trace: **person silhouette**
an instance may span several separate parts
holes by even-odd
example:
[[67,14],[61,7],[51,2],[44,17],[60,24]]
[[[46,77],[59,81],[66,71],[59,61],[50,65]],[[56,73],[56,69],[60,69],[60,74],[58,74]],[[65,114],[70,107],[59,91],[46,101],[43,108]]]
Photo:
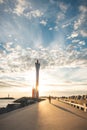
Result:
[[51,103],[51,96],[49,94],[49,103]]

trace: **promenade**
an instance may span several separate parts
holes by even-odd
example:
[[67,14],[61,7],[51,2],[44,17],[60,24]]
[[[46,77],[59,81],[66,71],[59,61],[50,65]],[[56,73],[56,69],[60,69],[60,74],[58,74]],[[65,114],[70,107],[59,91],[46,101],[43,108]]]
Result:
[[53,99],[51,104],[47,101],[49,100],[46,100],[41,102],[16,110],[2,115],[0,115],[0,130],[87,130],[87,112],[83,112],[83,111],[68,105],[58,101],[54,100]]

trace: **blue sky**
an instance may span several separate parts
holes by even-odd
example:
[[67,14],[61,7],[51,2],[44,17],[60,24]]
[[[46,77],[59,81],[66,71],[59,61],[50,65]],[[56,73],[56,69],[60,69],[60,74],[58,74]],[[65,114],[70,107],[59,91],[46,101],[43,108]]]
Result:
[[87,1],[85,0],[27,0],[0,0],[0,74],[0,86],[1,96],[5,96],[9,93],[15,97],[31,94],[32,87],[35,86],[35,63],[36,59],[39,59],[41,65],[40,72],[40,87],[42,95],[50,95],[48,94],[59,96],[57,95],[62,95],[87,94]]

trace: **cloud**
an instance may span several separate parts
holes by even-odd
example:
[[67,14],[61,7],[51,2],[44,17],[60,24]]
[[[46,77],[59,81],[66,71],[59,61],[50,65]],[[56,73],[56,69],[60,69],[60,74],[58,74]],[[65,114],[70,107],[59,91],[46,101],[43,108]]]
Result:
[[59,7],[61,10],[61,11],[65,13],[67,10],[69,6],[63,2],[58,2]]
[[78,32],[73,31],[71,35],[72,36],[70,36],[66,39],[70,39],[75,38],[79,35]]
[[17,14],[19,16],[23,15],[24,16],[30,19],[33,17],[34,18],[41,17],[43,14],[43,12],[38,9],[34,9],[31,4],[31,3],[24,0],[17,0],[17,2],[13,11],[13,13]]
[[54,29],[50,27],[49,30],[53,30]]
[[74,22],[74,29],[77,30],[82,23],[82,21],[83,20],[79,19],[78,20]]
[[86,44],[85,41],[79,41],[80,46],[81,45],[85,45]]
[[55,1],[53,0],[49,0],[51,4],[55,4]]
[[[38,20],[37,20],[31,23],[31,18],[40,18],[38,23],[42,24],[45,26],[48,24],[48,21],[44,20],[41,18],[44,14],[42,10],[36,8],[31,6],[31,3],[25,3],[28,1],[21,0],[17,0],[17,3],[15,4],[15,8],[13,9],[18,16],[20,16],[22,15],[28,18],[29,17],[28,21],[24,20],[24,24],[23,21],[18,19],[20,18],[15,16],[15,17],[11,23],[7,20],[8,21],[3,20],[2,25],[4,25],[0,27],[1,30],[3,30],[0,36],[2,37],[3,35],[8,37],[7,38],[6,41],[4,45],[2,45],[3,47],[0,52],[0,56],[2,57],[2,61],[0,61],[1,65],[1,72],[3,71],[5,72],[14,71],[25,71],[29,69],[34,67],[34,63],[37,58],[39,58],[42,64],[42,68],[44,68],[50,66],[50,67],[55,66],[75,66],[79,65],[77,64],[85,66],[86,64],[86,52],[84,49],[84,57],[83,55],[80,51],[76,51],[79,46],[79,50],[82,45],[85,45],[85,40],[76,40],[77,37],[78,39],[79,34],[85,37],[86,37],[86,33],[83,28],[83,31],[82,29],[78,30],[79,27],[80,29],[80,25],[82,24],[82,14],[80,14],[77,18],[75,17],[69,20],[65,21],[64,25],[63,23],[63,28],[68,27],[71,22],[74,21],[74,22],[74,26],[78,26],[77,28],[75,27],[68,39],[72,40],[72,44],[73,43],[71,46],[67,45],[65,45],[65,36],[63,35],[63,31],[58,32],[59,27],[58,24],[51,27],[51,25],[50,23],[48,27],[50,31],[50,33],[53,33],[53,30],[56,30],[53,39],[49,45],[48,44],[46,49],[44,46],[45,46],[42,39],[45,36],[42,34],[41,25],[40,27],[37,23]],[[62,11],[57,12],[56,21],[58,23],[64,21],[65,17],[65,11],[67,11],[68,6],[63,4],[65,3],[61,3],[60,6],[61,10],[65,10],[64,12]],[[79,18],[80,20],[81,24],[78,25],[75,25],[76,24],[75,21],[78,22]],[[83,58],[83,59],[80,58],[82,54]],[[8,33],[8,30],[10,30],[10,33]]]
[[56,23],[57,23],[64,19],[65,17],[64,13],[60,12],[57,14]]
[[72,27],[73,23],[73,21],[74,23],[77,18],[77,16],[73,16],[75,17],[70,17],[72,18],[68,19],[63,20],[62,27],[63,28],[67,28],[65,27],[69,28],[67,27]]
[[[66,11],[68,10],[69,6],[70,5],[63,3],[65,2],[58,2],[57,4],[60,9],[61,10],[57,13],[56,20],[57,25],[59,22],[63,22],[63,21],[66,17]],[[65,25],[68,26],[68,23]],[[65,27],[64,25],[63,27]]]
[[81,30],[80,33],[83,37],[87,37],[87,31],[83,30]]
[[79,8],[79,9],[82,13],[86,13],[87,11],[87,6],[81,5]]
[[0,0],[0,4],[4,3],[4,0]]
[[64,28],[68,27],[71,23],[66,23],[68,24],[64,24],[63,23],[62,28]]
[[0,88],[6,87],[7,88],[8,87],[9,89],[10,86],[11,85],[2,81],[0,81]]
[[33,10],[25,14],[25,16],[31,19],[32,17],[35,18],[43,16],[43,12],[41,12],[41,11],[37,9],[38,10]]
[[[87,15],[86,17],[87,11],[86,6],[81,4],[81,6],[75,5],[75,7],[72,4],[70,7],[71,1],[70,4],[55,0],[46,1],[24,0],[18,0],[12,1],[6,0],[4,4],[0,5],[0,10],[2,15],[0,15],[0,87],[12,87],[10,88],[18,87],[23,88],[26,86],[32,86],[33,81],[32,70],[35,75],[35,63],[38,58],[41,65],[40,70],[41,74],[42,84],[49,86],[53,86],[57,88],[56,90],[64,91],[64,89],[67,91],[82,90],[82,89],[87,90],[87,55],[86,40],[87,34],[86,29],[87,21],[86,23]],[[65,38],[68,36],[68,39]],[[83,85],[82,87],[81,89],[81,85]],[[7,88],[3,89],[4,90]],[[74,11],[75,8],[75,12]]]
[[[87,76],[86,71],[87,73],[87,68],[85,67],[79,67],[76,69],[77,68],[73,69],[72,68],[71,76],[72,77],[70,77],[73,82],[75,81],[75,83],[79,84],[79,85],[87,83],[86,76]],[[85,75],[84,76],[84,74],[85,74]],[[81,77],[81,75],[82,75],[82,76]]]
[[45,20],[41,20],[43,21],[40,21],[40,24],[44,25],[45,27],[47,23]]
[[87,37],[87,33],[85,29],[87,22],[86,21],[87,17],[86,12],[87,14],[87,7],[83,5],[79,6],[79,12],[80,12],[77,18],[74,22],[74,30],[78,31],[81,36],[83,37]]
[[9,87],[7,88],[11,87],[9,88],[18,87],[27,87],[32,85],[28,85],[30,84],[30,81],[28,81],[28,83],[25,81],[25,77],[21,76],[21,74],[19,75],[18,73],[14,74],[16,73],[12,74],[9,74],[11,75],[5,74],[1,77],[0,78],[0,88],[4,87],[5,88]]
[[71,43],[77,43],[81,40],[77,39],[75,39],[71,41],[73,42]]
[[24,0],[17,0],[16,6],[15,7],[13,13],[17,14],[19,16],[24,14],[24,10],[28,8],[29,7],[31,7],[29,3],[28,3]]
[[71,35],[71,38],[77,37],[78,35],[78,33],[77,32],[73,32]]
[[[54,83],[53,87],[54,86],[57,87],[57,88],[61,86],[62,87],[64,86],[65,89],[75,89],[76,85],[77,86],[79,87],[78,90],[79,88],[80,90],[80,85],[84,85],[83,86],[85,85],[86,90],[87,88],[86,89],[87,79],[86,81],[87,70],[86,72],[87,67],[66,67],[62,66],[64,67],[60,67],[56,66],[58,67],[48,68],[44,70],[45,72],[45,76],[47,77],[44,77],[44,80],[48,79],[48,80],[47,84],[45,81],[45,85],[48,85],[49,86]],[[82,75],[84,76],[79,76]]]
[[[42,63],[42,69],[43,67],[52,66],[50,65],[55,66],[58,62],[58,65],[61,65],[65,62],[61,60],[65,59],[66,58],[62,55],[61,54],[63,53],[61,53],[55,50],[56,51],[50,50],[49,52],[48,48],[46,51],[44,48],[38,51],[34,50],[30,49],[32,50],[28,50],[31,52],[26,51],[22,56],[22,52],[23,53],[21,49],[21,53],[18,53],[18,50],[16,50],[16,47],[13,52],[9,54],[4,58],[2,59],[3,61],[1,64],[1,66],[5,72],[10,71],[15,71],[13,72],[18,71],[25,71],[30,68],[33,67],[34,67],[35,58],[36,60],[39,55],[40,60]],[[58,57],[61,56],[61,58],[59,61]],[[3,63],[5,68],[4,70],[3,65]],[[58,52],[58,56],[57,57],[57,52]]]
[[84,27],[84,26],[86,23],[86,15],[82,13],[77,17],[77,19],[78,20],[74,21],[74,28],[75,30],[80,29],[83,27]]
[[8,51],[12,51],[13,49],[12,50],[11,45],[14,43],[10,42],[8,42],[4,44],[4,48]]
[[[33,70],[35,74],[35,72],[34,67],[35,69],[35,62],[38,56],[41,66],[41,71],[43,71],[45,75],[45,76],[46,77],[41,76],[42,80],[48,79],[48,83],[44,82],[45,86],[48,85],[54,84],[55,87],[57,87],[57,90],[61,90],[59,88],[60,86],[64,88],[65,88],[64,91],[68,90],[67,91],[77,88],[76,86],[78,86],[79,91],[80,90],[80,86],[85,84],[87,83],[86,79],[87,71],[87,49],[84,49],[80,52],[77,51],[79,50],[75,50],[76,45],[68,45],[65,50],[59,46],[58,43],[57,39],[55,39],[55,43],[50,46],[46,48],[45,48],[42,46],[38,49],[39,50],[30,48],[24,49],[20,46],[19,45],[15,46],[14,50],[7,54],[0,60],[0,64],[4,72],[5,73],[1,73],[0,78],[1,79],[0,86],[2,85],[2,87],[19,87],[32,86],[32,81],[33,77],[31,75],[31,70]],[[5,46],[6,46],[8,50],[11,50],[12,46],[12,44],[8,42],[7,42]],[[8,77],[1,76],[3,75],[3,74],[8,76]],[[25,79],[24,77],[30,78],[26,80]],[[4,78],[2,80],[1,77],[2,77]],[[27,70],[27,74],[25,74],[26,72]],[[46,76],[47,73],[48,76]],[[54,45],[55,44],[57,45]],[[19,73],[21,74],[18,74]],[[80,76],[81,75],[83,76]]]

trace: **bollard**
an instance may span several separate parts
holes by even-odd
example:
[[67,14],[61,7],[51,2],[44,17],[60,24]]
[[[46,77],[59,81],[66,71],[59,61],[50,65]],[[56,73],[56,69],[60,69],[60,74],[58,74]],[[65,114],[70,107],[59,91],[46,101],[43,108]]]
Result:
[[79,106],[79,110],[81,110],[81,106]]
[[84,108],[84,112],[86,112],[86,104],[85,103],[83,104]]

